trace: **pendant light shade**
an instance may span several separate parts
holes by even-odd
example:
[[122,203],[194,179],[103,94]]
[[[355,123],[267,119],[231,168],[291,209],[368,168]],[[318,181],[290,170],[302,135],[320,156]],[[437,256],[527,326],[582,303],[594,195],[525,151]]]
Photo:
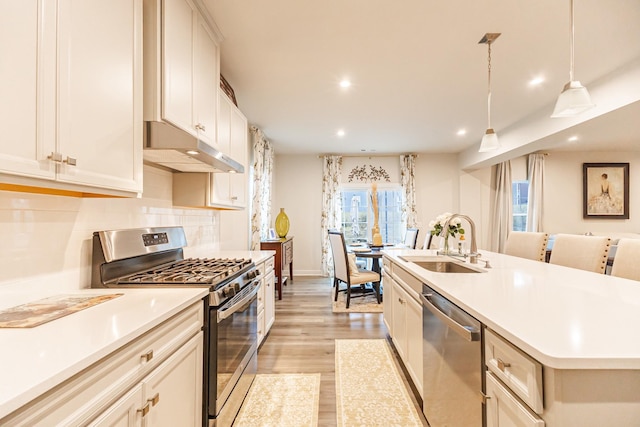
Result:
[[485,133],[482,139],[480,148],[478,152],[483,152],[492,151],[498,149],[500,145],[497,135],[492,128],[488,128]]
[[569,81],[564,87],[557,101],[551,118],[568,117],[575,116],[593,107],[594,105],[586,88],[578,81]]
[[491,44],[499,37],[501,33],[486,33],[479,42],[479,44],[488,44],[488,85],[487,108],[487,119],[488,125],[480,144],[479,152],[486,152],[498,149],[500,145],[497,135],[491,125]]
[[564,87],[557,101],[553,112],[551,118],[568,117],[575,116],[593,107],[594,105],[586,88],[578,81],[574,79],[574,11],[573,0],[570,0],[570,81]]

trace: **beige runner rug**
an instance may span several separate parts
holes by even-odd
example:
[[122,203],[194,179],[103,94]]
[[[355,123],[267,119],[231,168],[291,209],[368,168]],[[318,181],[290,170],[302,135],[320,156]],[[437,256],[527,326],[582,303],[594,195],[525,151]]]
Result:
[[332,311],[335,313],[383,313],[383,303],[378,304],[375,296],[372,292],[364,297],[351,298],[349,309],[346,309],[346,294],[343,292],[339,292],[338,301],[333,301],[335,289],[333,289],[331,295],[331,299],[333,306]]
[[398,426],[405,427],[424,426],[420,418],[393,360],[392,353],[386,341],[381,339],[335,340],[337,426]]
[[318,422],[319,396],[321,374],[257,374],[246,398],[234,423],[233,427],[316,427]]

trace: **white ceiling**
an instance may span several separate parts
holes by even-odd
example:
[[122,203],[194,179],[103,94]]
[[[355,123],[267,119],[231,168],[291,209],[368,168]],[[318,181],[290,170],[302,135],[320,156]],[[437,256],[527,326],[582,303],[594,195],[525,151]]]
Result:
[[[378,154],[417,152],[457,153],[478,146],[487,124],[487,45],[477,43],[487,31],[503,33],[492,46],[492,124],[497,133],[516,127],[532,115],[546,110],[550,115],[557,96],[569,77],[569,0],[480,0],[474,1],[436,0],[204,0],[224,38],[221,44],[221,72],[234,89],[239,106],[251,122],[263,130],[279,154],[307,153]],[[575,0],[575,77],[588,87],[617,69],[640,60],[640,0]],[[599,148],[605,142],[607,151],[622,143],[621,150],[635,150],[640,144],[640,93],[634,104],[615,113],[583,123],[566,132],[580,135],[580,141],[570,145],[557,142],[566,135],[556,132],[545,149],[581,150]],[[348,77],[354,85],[346,91],[339,88],[338,81]],[[545,80],[539,87],[530,87],[527,81],[541,75]],[[468,129],[465,137],[455,135],[459,128]],[[346,130],[343,139],[336,136],[337,129]],[[596,104],[606,101],[593,97]]]

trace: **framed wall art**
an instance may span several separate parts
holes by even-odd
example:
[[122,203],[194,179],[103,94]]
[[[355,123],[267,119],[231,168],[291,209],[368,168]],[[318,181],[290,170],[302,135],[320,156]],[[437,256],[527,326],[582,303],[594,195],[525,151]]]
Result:
[[583,218],[588,219],[629,219],[629,163],[583,163]]

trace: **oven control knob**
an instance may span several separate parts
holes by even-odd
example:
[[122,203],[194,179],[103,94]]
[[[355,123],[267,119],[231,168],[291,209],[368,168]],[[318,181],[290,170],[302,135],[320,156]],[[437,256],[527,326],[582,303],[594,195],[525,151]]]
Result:
[[238,283],[234,283],[233,286],[234,293],[236,293],[240,291],[240,284]]
[[223,295],[226,297],[233,297],[236,293],[235,289],[233,287],[229,286],[223,290]]

